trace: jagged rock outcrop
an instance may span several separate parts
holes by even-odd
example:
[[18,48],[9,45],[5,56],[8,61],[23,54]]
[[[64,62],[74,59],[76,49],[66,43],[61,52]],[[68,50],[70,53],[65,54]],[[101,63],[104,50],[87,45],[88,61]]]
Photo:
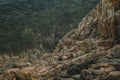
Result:
[[109,39],[107,38],[113,38],[111,39],[116,40],[120,39],[120,33],[119,35],[120,30],[119,32],[119,27],[118,23],[119,23],[117,19],[116,19],[118,16],[116,12],[117,11],[116,8],[119,7],[120,1],[118,0],[102,0],[102,7],[101,16],[99,20],[99,25],[98,26],[101,37],[105,38]]
[[82,78],[80,79],[85,80],[89,80],[87,79],[94,80],[120,80],[120,73],[119,75],[120,71],[120,67],[119,69],[120,65],[120,47],[118,46],[114,47],[110,52],[109,50],[109,54],[108,54],[102,58],[98,60],[97,61],[95,64],[91,64],[88,69],[82,70],[81,75]]
[[[74,64],[70,64],[72,65],[68,67],[70,68],[64,71],[62,71],[57,75],[55,80],[69,80],[67,79],[72,78],[72,80],[120,80],[120,75],[119,77],[120,73],[119,75],[120,71],[120,46],[118,45],[114,47],[110,49],[109,49],[104,57],[100,58],[96,56],[97,59],[96,60],[94,56],[93,59],[93,61],[89,62],[86,61],[85,63],[81,65],[80,63],[78,64],[76,64],[76,61]],[[91,60],[89,59],[88,59],[89,61]],[[63,75],[65,76],[62,76]]]
[[88,51],[95,48],[99,46],[110,47],[112,47],[114,44],[119,43],[120,39],[120,26],[119,24],[120,16],[119,12],[120,2],[119,0],[102,0],[100,4],[98,4],[96,8],[95,8],[84,18],[83,19],[80,23],[78,29],[75,29],[70,32],[64,36],[62,40],[60,40],[54,52],[54,55],[61,56],[65,55],[65,53],[69,53],[69,54],[73,53],[73,54],[78,52],[81,51]]
[[[80,22],[78,29],[75,29],[70,32],[64,36],[62,40],[60,40],[54,53],[54,58],[59,60],[60,57],[62,59],[59,61],[66,60],[87,54],[90,54],[90,51],[94,50],[100,46],[105,47],[110,49],[111,48],[117,44],[119,44],[120,42],[120,23],[119,25],[120,17],[120,0],[102,0],[100,4],[99,4]],[[78,72],[82,75],[78,80],[115,80],[119,80],[120,78],[117,76],[119,76],[119,69],[116,69],[115,63],[118,67],[119,62],[120,63],[118,58],[117,60],[115,56],[113,59],[109,59],[104,63],[105,60],[103,59],[102,63],[99,63],[95,62],[95,68],[100,68],[98,69],[91,69],[91,67],[90,68],[86,70],[82,70],[81,74],[80,72]],[[118,55],[120,54],[120,51],[116,52],[114,52],[111,54]],[[72,54],[74,56],[70,57],[68,56]],[[78,66],[77,68],[76,67],[77,71],[79,70]],[[67,58],[64,59],[64,56],[65,58],[67,54]],[[73,75],[77,75],[78,73],[73,74]],[[97,53],[100,51],[94,51]],[[108,53],[106,53],[107,56],[107,54],[111,55]],[[114,71],[118,71],[118,72],[114,72]],[[102,59],[102,58],[100,59],[101,61]],[[87,60],[90,61],[90,60],[91,59]],[[75,71],[70,71],[73,72]],[[57,79],[59,80],[58,77]],[[120,49],[119,47],[118,49]],[[101,50],[100,52],[102,52]],[[98,57],[97,55],[96,57]],[[86,61],[85,63],[87,63]],[[93,63],[89,63],[91,64]],[[94,65],[90,65],[92,66]],[[80,65],[79,67],[81,67]],[[87,66],[86,68],[88,68]],[[61,78],[60,80],[62,80]],[[113,60],[113,63],[112,61]],[[110,61],[112,62],[109,62]],[[113,73],[115,74],[112,74]]]

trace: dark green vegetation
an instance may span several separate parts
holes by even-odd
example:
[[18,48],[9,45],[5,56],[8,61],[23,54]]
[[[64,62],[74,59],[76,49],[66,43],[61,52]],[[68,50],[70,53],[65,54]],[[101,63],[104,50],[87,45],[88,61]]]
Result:
[[43,48],[49,49],[53,49],[58,40],[67,32],[73,28],[77,27],[78,24],[83,16],[84,16],[100,1],[98,0],[0,0],[0,52],[18,52],[29,49],[34,48],[40,48],[39,44],[43,45]]

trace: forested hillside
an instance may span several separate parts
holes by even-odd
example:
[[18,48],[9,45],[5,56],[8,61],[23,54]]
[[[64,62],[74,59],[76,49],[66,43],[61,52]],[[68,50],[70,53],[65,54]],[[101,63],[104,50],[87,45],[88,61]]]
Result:
[[10,52],[8,53],[15,52],[20,52],[28,49],[37,48],[43,48],[50,49],[52,50],[60,38],[66,33],[70,30],[76,27],[80,21],[82,17],[86,15],[99,1],[100,0],[0,0],[0,52]]
[[[71,5],[67,8],[63,5],[68,4],[82,4],[87,5],[85,10],[82,6],[80,7],[76,7],[79,8],[83,9],[84,16],[86,11],[90,4],[91,4],[89,0],[78,1],[78,2],[75,0],[71,2],[70,0],[68,1],[63,0],[63,4],[61,0],[57,2],[60,4],[54,3],[58,0],[55,0],[55,2],[48,1],[44,2],[48,5],[53,3],[57,5],[56,6],[62,5],[65,7],[58,7],[54,9],[51,9],[52,7],[48,10],[48,12],[43,14],[38,15],[33,19],[39,19],[34,22],[37,24],[36,22],[41,19],[39,16],[44,17],[41,21],[38,22],[39,24],[47,20],[51,22],[53,18],[55,18],[56,21],[53,20],[53,23],[49,24],[46,21],[44,27],[42,25],[34,26],[32,24],[28,26],[28,22],[32,20],[33,16],[33,14],[31,18],[29,15],[34,12],[35,12],[33,8],[33,11],[28,15],[24,16],[23,15],[22,20],[18,21],[15,18],[16,24],[20,24],[19,25],[26,22],[26,26],[24,23],[24,27],[5,27],[4,25],[3,33],[0,33],[4,36],[10,36],[5,38],[6,37],[2,38],[1,39],[5,40],[7,45],[8,45],[8,43],[14,44],[13,50],[21,49],[26,49],[33,48],[29,46],[35,45],[35,41],[36,39],[36,43],[42,39],[43,39],[42,45],[43,44],[50,47],[47,42],[47,41],[45,43],[44,40],[46,40],[50,43],[56,38],[55,36],[59,33],[66,33],[63,37],[59,41],[53,52],[45,52],[41,51],[39,54],[38,49],[27,50],[29,51],[27,53],[26,51],[20,52],[24,54],[20,54],[18,55],[10,54],[6,54],[0,55],[0,80],[120,80],[120,0],[102,0],[80,21],[78,27],[68,32],[67,32],[63,30],[67,29],[70,24],[75,24],[72,26],[78,24],[68,20],[78,20],[76,19],[78,18],[75,19],[73,14],[71,12],[75,6],[71,7]],[[50,19],[46,19],[48,18],[48,14],[50,9],[55,11],[57,11],[53,14],[49,14]],[[66,12],[70,7],[70,9],[70,11],[66,15],[62,15],[64,14],[64,8]],[[12,21],[13,20],[8,18],[3,18],[10,21]],[[41,11],[42,14],[47,9],[45,8],[44,10],[42,7],[43,12]],[[4,15],[10,15],[10,13],[4,13]],[[26,20],[26,16],[30,19]],[[79,21],[82,18],[78,17]],[[46,39],[45,38],[45,36],[49,36]],[[19,42],[20,46],[18,48],[18,44]],[[79,14],[82,14],[81,10]],[[53,29],[55,25],[56,29]],[[68,16],[69,13],[72,15]],[[14,40],[13,43],[10,41]],[[56,15],[60,13],[62,14],[58,15]],[[15,44],[15,41],[19,41],[17,42]],[[26,12],[27,10],[23,11]],[[4,12],[3,10],[1,13]],[[59,12],[60,9],[61,12]],[[7,20],[6,23],[8,23]],[[10,38],[11,40],[8,39]],[[6,45],[5,48],[7,47]]]

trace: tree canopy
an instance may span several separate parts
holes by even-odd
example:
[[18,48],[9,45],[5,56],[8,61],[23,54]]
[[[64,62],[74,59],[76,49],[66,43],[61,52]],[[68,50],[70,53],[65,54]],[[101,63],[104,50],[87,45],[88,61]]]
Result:
[[77,27],[78,24],[83,16],[84,16],[100,1],[98,0],[0,0],[0,52],[17,52],[28,49],[37,47],[40,43],[39,44],[40,39],[46,36],[50,36],[52,34],[57,34],[59,35],[61,33],[63,35],[68,31],[72,29],[73,28]]

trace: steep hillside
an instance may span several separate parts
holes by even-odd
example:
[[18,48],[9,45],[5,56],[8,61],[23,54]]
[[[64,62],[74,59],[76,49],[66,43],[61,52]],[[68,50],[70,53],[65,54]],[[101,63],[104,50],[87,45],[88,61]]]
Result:
[[44,54],[40,60],[36,62],[36,66],[35,63],[33,66],[29,67],[22,66],[18,67],[19,66],[10,69],[4,70],[4,75],[1,76],[7,75],[6,80],[8,79],[11,80],[15,79],[24,80],[120,80],[120,22],[119,24],[120,18],[120,0],[101,0],[101,2],[84,18],[83,18],[78,27],[79,28],[74,29],[66,34],[59,42],[53,54],[52,55]]
[[98,0],[84,0],[86,1],[80,0],[38,0],[0,0],[0,46],[0,52],[18,52],[33,48],[44,48],[48,49],[53,50],[56,44],[61,37],[70,30],[76,27],[76,26],[83,16],[84,16],[100,1]]
[[[78,52],[80,50],[90,50],[98,47],[99,46],[112,47],[114,44],[119,43],[120,37],[119,16],[120,16],[119,11],[120,7],[118,6],[119,2],[118,4],[114,4],[117,6],[112,6],[112,2],[110,3],[103,3],[105,2],[98,4],[96,8],[95,8],[84,18],[83,19],[80,23],[78,28],[76,29],[74,29],[68,33],[63,37],[64,38],[60,40],[55,50],[54,54],[58,54],[59,56],[59,53],[71,53],[75,51],[76,52]],[[102,7],[101,5],[102,3]]]

